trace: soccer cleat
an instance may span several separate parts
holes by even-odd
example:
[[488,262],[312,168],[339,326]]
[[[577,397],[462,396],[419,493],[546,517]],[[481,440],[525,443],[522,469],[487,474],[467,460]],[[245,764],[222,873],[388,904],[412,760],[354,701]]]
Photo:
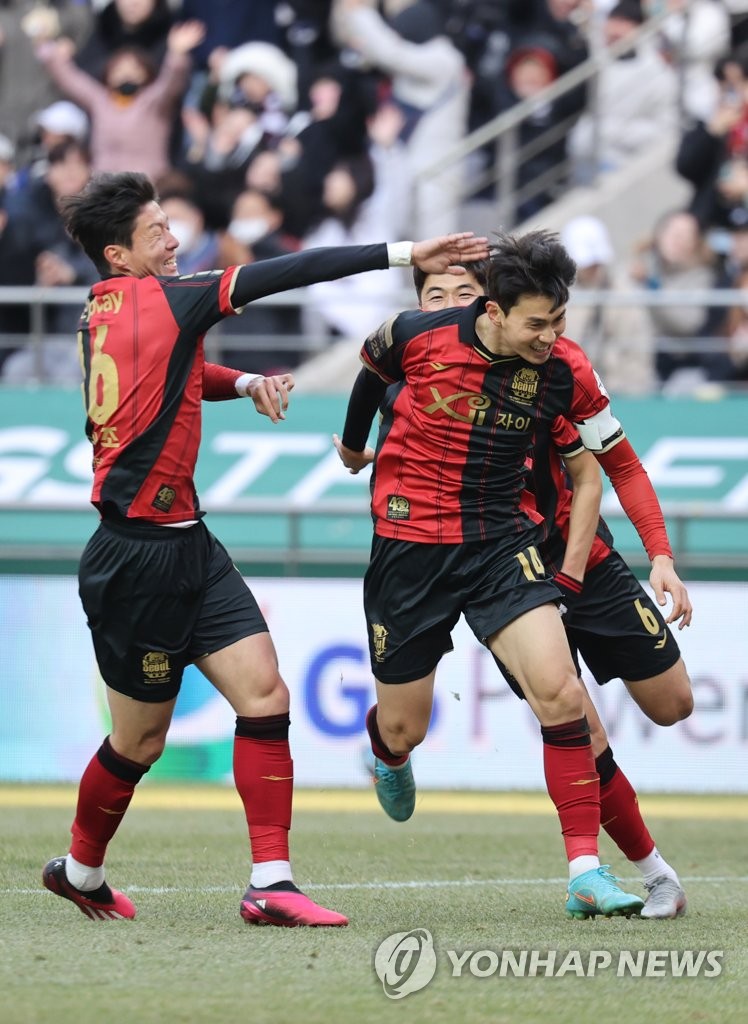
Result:
[[304,894],[291,882],[280,882],[263,888],[256,888],[250,885],[245,893],[240,906],[241,917],[248,923],[262,925],[273,925],[282,927],[317,926],[346,926],[349,922],[345,916],[316,904]]
[[85,892],[73,887],[67,879],[65,872],[65,857],[58,857],[50,861],[43,869],[42,878],[44,886],[53,893],[71,901],[88,917],[95,920],[133,919],[136,914],[136,908],[126,895],[111,888],[105,883],[95,890]]
[[685,915],[687,904],[686,894],[677,880],[667,875],[662,875],[649,884],[645,884],[649,894],[639,916],[648,919],[668,919]]
[[617,886],[615,877],[608,872],[607,865],[586,871],[571,881],[567,890],[566,910],[567,916],[581,920],[596,916],[623,916],[628,917],[639,913],[645,902],[639,897],[625,892]]
[[378,801],[388,816],[395,821],[402,822],[410,818],[415,808],[416,788],[410,758],[401,766],[390,766],[374,756],[368,747],[363,758],[365,766],[375,784]]

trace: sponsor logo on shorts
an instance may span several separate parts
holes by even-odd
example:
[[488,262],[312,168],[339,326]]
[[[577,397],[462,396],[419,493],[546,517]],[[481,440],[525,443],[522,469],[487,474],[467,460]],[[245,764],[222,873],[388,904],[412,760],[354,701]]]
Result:
[[171,674],[171,668],[168,654],[161,652],[150,651],[142,658],[142,667],[144,682],[151,684],[169,683]]

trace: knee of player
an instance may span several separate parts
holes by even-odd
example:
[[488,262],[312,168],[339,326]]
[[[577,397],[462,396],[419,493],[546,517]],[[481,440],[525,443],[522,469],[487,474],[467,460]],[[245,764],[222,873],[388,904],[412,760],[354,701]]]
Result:
[[651,716],[657,725],[664,726],[670,726],[689,717],[694,709],[694,702],[691,690],[689,688],[685,690],[680,690],[670,695],[667,703],[656,709],[655,714]]
[[570,667],[568,671],[558,673],[552,681],[545,683],[539,688],[534,688],[535,703],[539,709],[539,717],[542,724],[574,720],[580,718],[584,715],[584,692],[581,682],[574,669]]
[[380,732],[389,749],[393,754],[400,755],[410,753],[414,748],[422,743],[427,733],[428,723],[417,722],[399,718],[395,718],[384,724],[380,724]]
[[264,703],[276,705],[282,710],[287,710],[289,703],[289,690],[276,668],[266,670],[260,673],[253,673],[247,684],[247,696],[253,701],[260,701]]
[[110,736],[110,741],[113,748],[118,754],[137,764],[145,766],[151,766],[160,758],[164,750],[166,742],[166,733],[160,731],[156,733],[147,733],[135,739],[124,740],[113,730]]
[[596,722],[590,722],[590,738],[593,756],[597,757],[606,750],[609,745],[609,740],[606,732],[599,720]]

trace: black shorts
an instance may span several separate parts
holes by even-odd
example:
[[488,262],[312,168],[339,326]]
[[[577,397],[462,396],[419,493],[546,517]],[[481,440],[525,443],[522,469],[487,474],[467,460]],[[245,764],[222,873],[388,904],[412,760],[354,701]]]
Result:
[[[582,593],[572,609],[564,615],[564,624],[573,656],[578,669],[580,655],[599,686],[614,678],[635,682],[656,676],[670,669],[680,658],[679,647],[658,606],[648,595],[618,552],[613,550],[600,564],[587,573]],[[523,696],[517,681],[497,659],[497,664],[517,696]]]
[[267,631],[267,625],[252,594],[221,543],[200,523],[184,529],[107,521],[102,522],[86,546],[79,567],[79,591],[92,636],[100,672],[108,687],[142,702],[162,702],[174,698],[179,691],[184,667],[203,655],[213,653],[249,635]]
[[445,652],[452,650],[451,632],[462,613],[471,629],[481,642],[530,609],[559,600],[559,591],[546,575],[536,547],[532,546],[534,531],[497,540],[444,545],[409,542],[374,536],[371,559],[364,581],[364,599],[372,672],[382,683],[402,683],[422,678],[434,669]]

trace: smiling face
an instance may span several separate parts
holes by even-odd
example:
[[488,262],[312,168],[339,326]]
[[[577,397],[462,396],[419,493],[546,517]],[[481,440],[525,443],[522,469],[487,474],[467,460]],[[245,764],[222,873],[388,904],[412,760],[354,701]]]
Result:
[[447,274],[430,274],[426,276],[420,298],[420,308],[425,311],[434,311],[470,305],[478,296],[484,295],[484,290],[473,275],[468,271],[464,275],[458,276]]
[[167,215],[156,202],[149,202],[143,206],[135,221],[131,246],[109,245],[104,250],[104,255],[114,273],[141,278],[148,276],[178,276],[176,252],[179,243],[176,237],[169,229]]
[[501,355],[516,355],[530,363],[541,365],[548,360],[555,342],[565,329],[566,305],[554,307],[552,299],[541,295],[523,295],[506,315],[495,302],[489,301],[486,307],[486,313],[491,325],[489,336],[483,340],[492,352]]

